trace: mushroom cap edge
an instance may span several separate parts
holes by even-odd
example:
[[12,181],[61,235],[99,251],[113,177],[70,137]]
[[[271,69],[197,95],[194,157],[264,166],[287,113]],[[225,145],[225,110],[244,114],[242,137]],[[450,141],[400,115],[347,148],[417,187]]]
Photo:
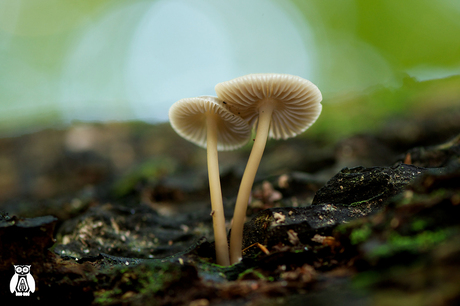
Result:
[[307,129],[316,121],[320,114],[322,109],[322,95],[316,85],[309,81],[300,77],[288,74],[263,73],[261,74],[250,74],[217,84],[215,88],[218,97],[224,101],[231,107],[231,111],[238,114],[252,126],[256,127],[258,120],[258,105],[265,99],[276,100],[277,104],[273,113],[269,133],[269,138],[280,139],[285,139],[296,136]]
[[206,116],[212,114],[216,114],[218,131],[217,148],[220,151],[234,150],[241,147],[247,143],[251,136],[251,128],[246,121],[239,116],[229,111],[224,102],[216,97],[210,96],[202,96],[191,98],[184,98],[174,103],[169,110],[169,117],[171,126],[180,136],[193,143],[203,148],[207,148],[207,135]]

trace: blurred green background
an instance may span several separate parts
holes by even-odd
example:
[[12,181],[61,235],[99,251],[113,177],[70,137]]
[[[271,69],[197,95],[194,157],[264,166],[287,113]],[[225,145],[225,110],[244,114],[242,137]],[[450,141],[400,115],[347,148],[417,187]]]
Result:
[[249,73],[274,72],[295,74],[313,81],[324,92],[323,113],[311,133],[337,133],[341,135],[364,129],[371,129],[395,114],[414,111],[430,112],[434,109],[460,104],[460,4],[459,0],[372,0],[309,0],[274,1],[260,0],[245,1],[241,0],[153,0],[0,0],[0,136],[11,136],[48,127],[63,127],[74,121],[96,121],[143,120],[149,122],[165,122],[169,107],[178,99],[201,95],[214,95],[215,84]]

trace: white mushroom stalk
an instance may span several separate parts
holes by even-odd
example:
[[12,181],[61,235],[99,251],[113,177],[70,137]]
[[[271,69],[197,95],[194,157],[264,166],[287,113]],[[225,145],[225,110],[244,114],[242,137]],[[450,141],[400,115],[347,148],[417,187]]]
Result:
[[285,74],[252,74],[216,85],[215,89],[219,98],[223,100],[229,105],[231,110],[256,127],[256,137],[240,186],[235,206],[230,239],[230,262],[233,264],[240,261],[242,257],[243,230],[248,202],[257,171],[265,148],[267,138],[286,139],[294,136],[304,131],[316,121],[322,109],[321,103],[322,97],[317,87],[309,81],[299,77]]
[[208,113],[207,116],[207,162],[210,193],[213,223],[213,229],[215,241],[216,259],[217,264],[224,266],[228,266],[230,264],[229,259],[229,252],[225,222],[224,210],[222,196],[219,170],[217,144],[217,129],[216,114]]
[[231,150],[242,146],[249,141],[251,131],[246,121],[226,109],[223,102],[215,97],[203,96],[204,97],[182,99],[173,104],[169,112],[170,123],[174,130],[180,135],[186,139],[198,145],[207,149],[207,161],[214,234],[215,241],[216,259],[217,264],[227,266],[230,264],[229,253],[221,188],[219,172],[218,157],[218,150]]

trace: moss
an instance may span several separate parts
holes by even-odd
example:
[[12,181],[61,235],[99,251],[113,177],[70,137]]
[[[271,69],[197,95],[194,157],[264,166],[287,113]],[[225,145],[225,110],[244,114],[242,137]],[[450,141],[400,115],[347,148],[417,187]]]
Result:
[[350,204],[348,205],[353,207],[355,206],[359,206],[361,204],[366,204],[372,201],[378,200],[380,198],[387,192],[385,191],[384,191],[370,198],[365,200],[359,201]]
[[255,278],[259,280],[269,281],[274,279],[271,277],[267,277],[262,273],[254,268],[250,268],[239,274],[238,279],[239,280],[245,279],[249,276],[250,279],[254,279]]
[[370,252],[369,256],[376,258],[389,257],[397,253],[403,252],[418,253],[429,250],[436,245],[444,241],[455,232],[453,229],[442,229],[435,231],[424,231],[418,234],[411,236],[403,236],[396,232],[391,232],[385,244],[377,247]]
[[95,292],[95,297],[94,304],[104,304],[119,303],[120,299],[125,300],[122,294],[130,291],[139,293],[142,296],[153,296],[166,289],[173,284],[177,283],[179,280],[189,278],[195,279],[196,277],[188,272],[186,267],[168,262],[163,264],[151,263],[145,263],[134,266],[117,268],[116,270],[110,270],[111,279],[109,288],[113,288],[110,290],[103,289]]
[[106,305],[115,302],[115,297],[121,294],[122,293],[121,289],[117,288],[116,288],[112,290],[105,290],[98,292],[95,293],[95,298],[93,302],[93,303],[97,305],[97,304]]
[[360,228],[355,229],[351,232],[350,236],[350,240],[353,245],[355,245],[363,242],[367,240],[370,236],[372,232],[372,231],[369,225],[365,224]]
[[424,219],[415,219],[411,224],[411,230],[415,232],[419,232],[425,229],[428,225],[428,221]]
[[143,274],[139,280],[140,287],[139,290],[140,293],[148,292],[151,293],[156,293],[163,289],[165,285],[173,282],[180,279],[179,275],[180,275],[179,271],[163,270],[157,271],[148,271],[148,273]]

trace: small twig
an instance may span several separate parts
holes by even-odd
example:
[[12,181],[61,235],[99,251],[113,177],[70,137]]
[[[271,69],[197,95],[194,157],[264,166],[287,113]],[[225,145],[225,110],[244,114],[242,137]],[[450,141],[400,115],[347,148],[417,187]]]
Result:
[[244,252],[250,248],[254,246],[256,246],[260,248],[266,255],[269,255],[270,252],[269,251],[265,246],[257,242],[249,246],[242,250],[242,252]]

